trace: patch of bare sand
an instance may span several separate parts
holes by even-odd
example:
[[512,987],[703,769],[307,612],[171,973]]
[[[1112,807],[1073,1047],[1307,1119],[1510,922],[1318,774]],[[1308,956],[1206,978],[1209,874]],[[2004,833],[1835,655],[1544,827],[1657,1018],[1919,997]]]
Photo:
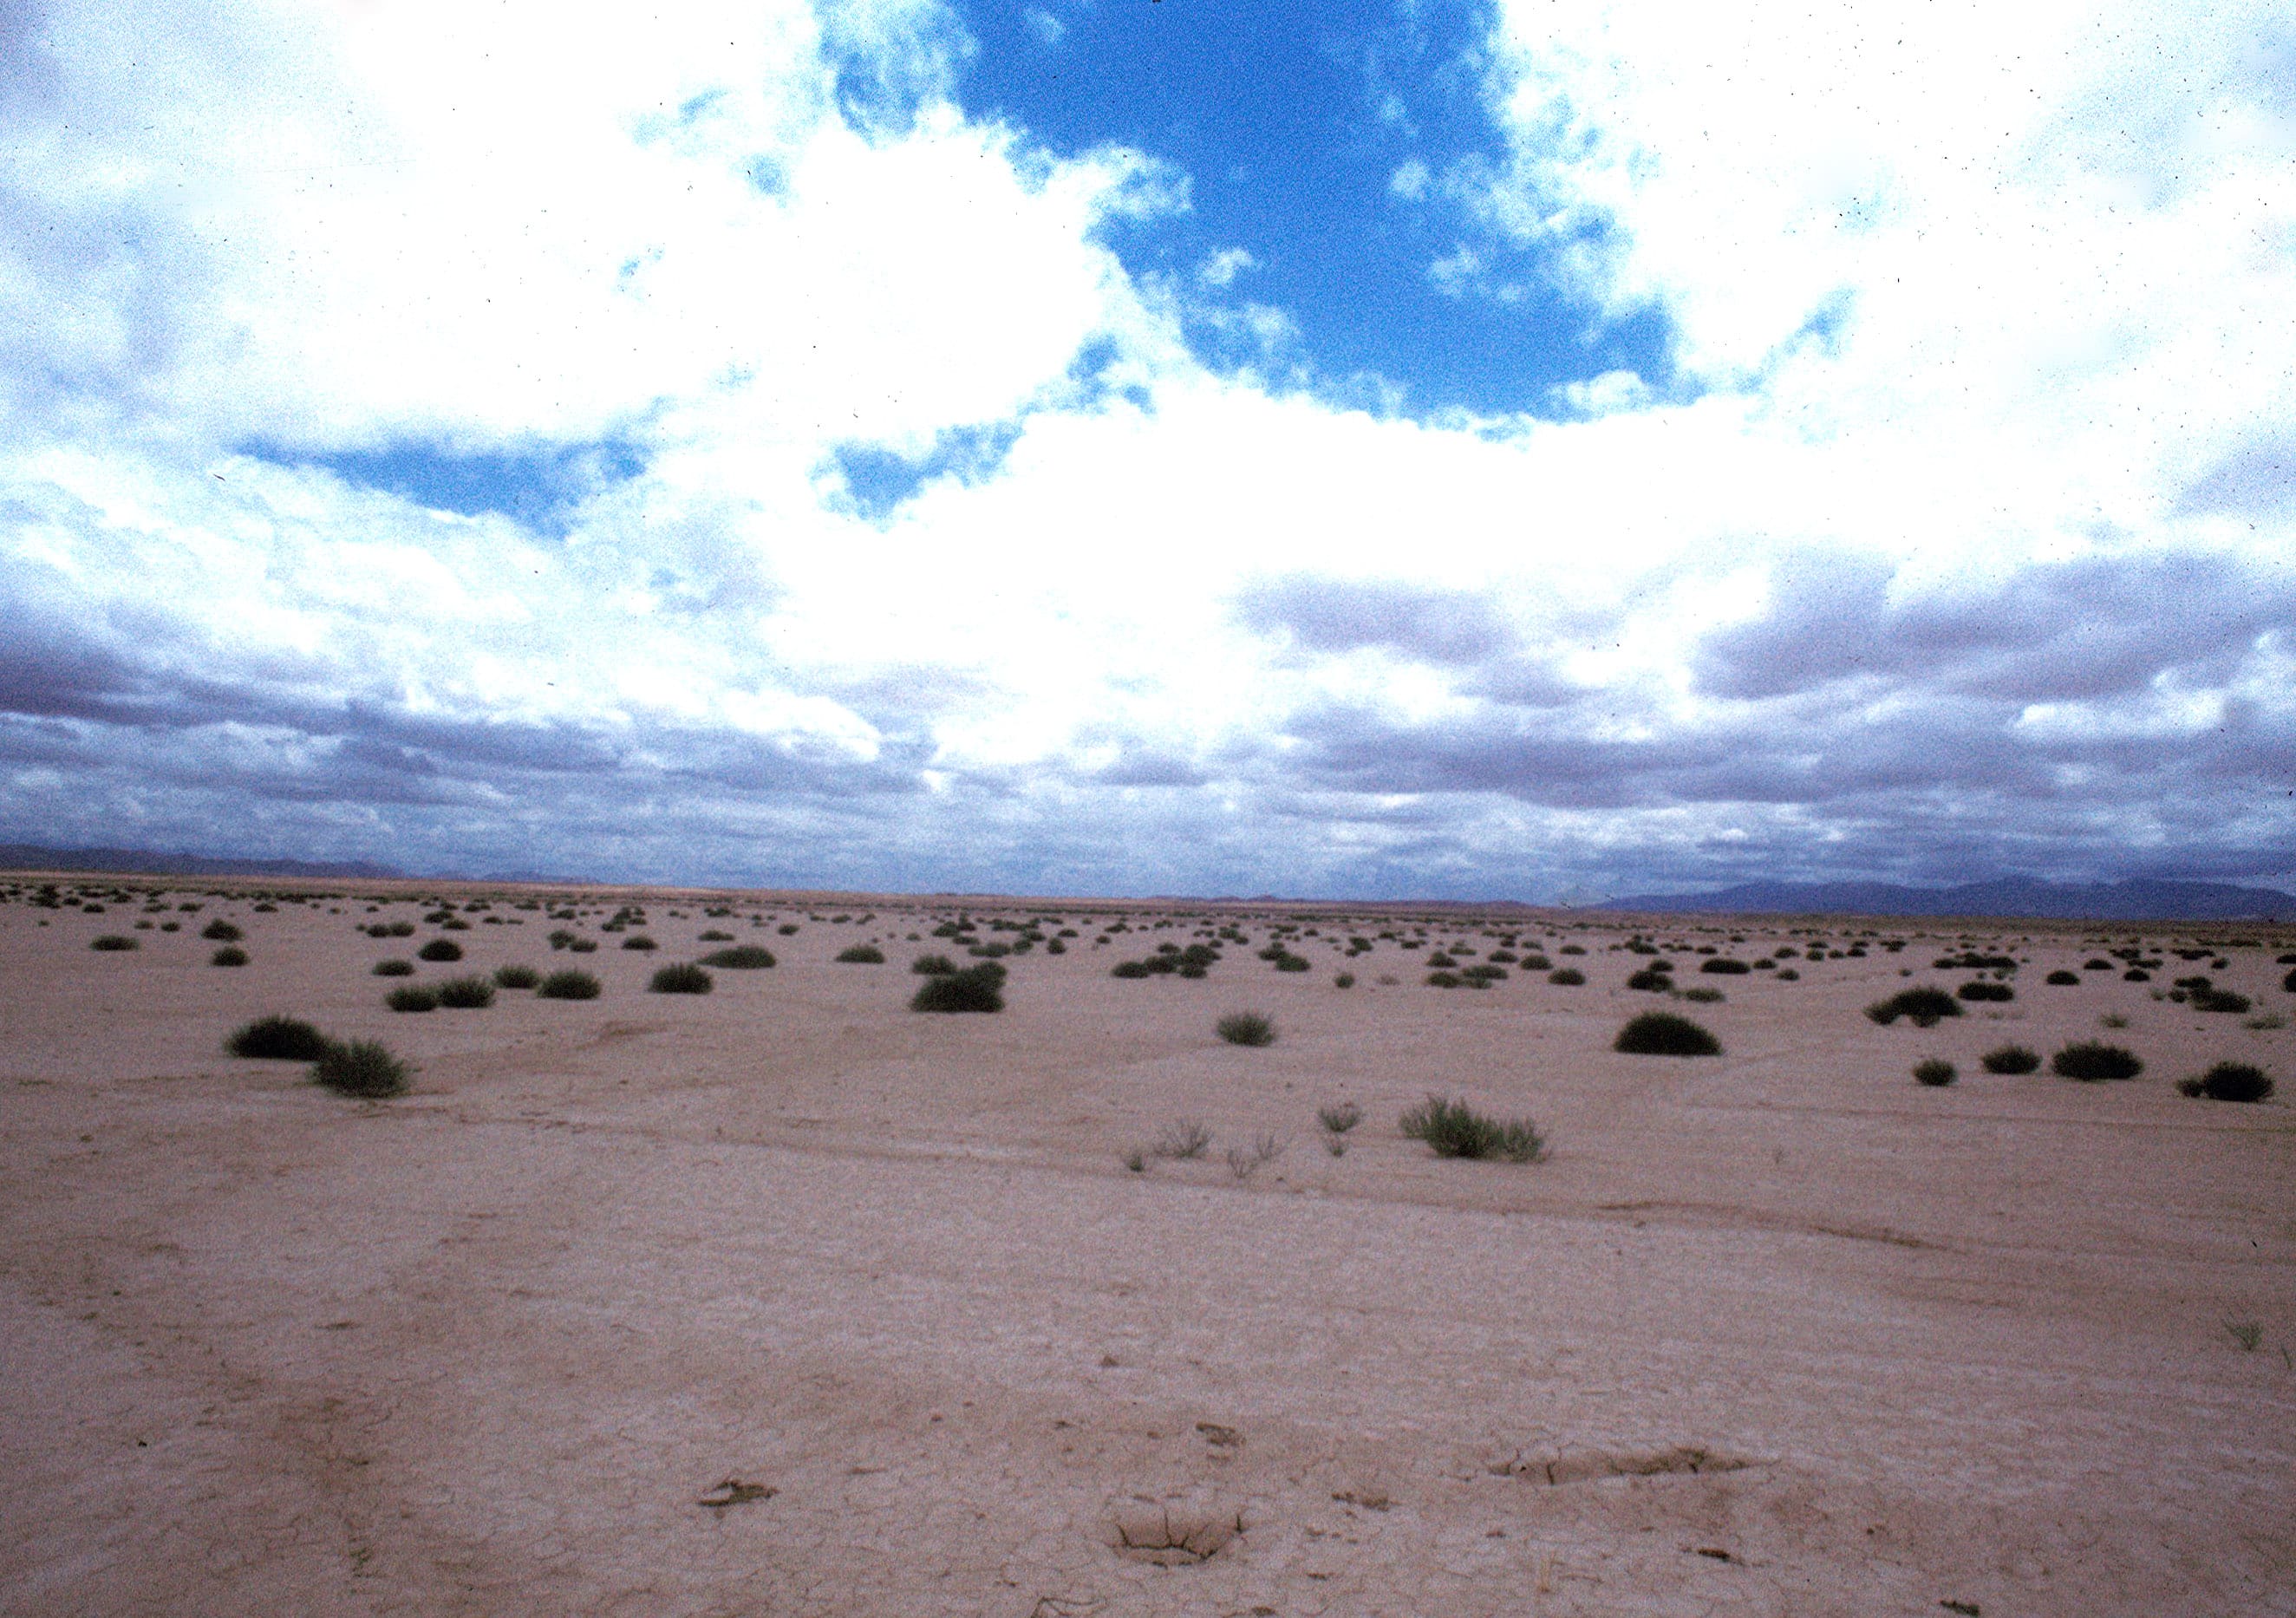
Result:
[[[2223,1055],[2291,1077],[2286,1032],[2165,1002],[2106,973],[2055,990],[2041,974],[2095,955],[2082,930],[1898,929],[1909,949],[1725,980],[1705,1007],[1626,990],[1625,927],[1513,916],[1502,930],[1587,947],[1583,989],[1520,973],[1484,992],[1423,988],[1423,951],[1334,957],[1326,916],[1290,974],[1232,945],[1206,980],[1113,981],[1109,965],[1182,930],[1093,938],[1106,916],[1052,906],[1080,930],[1068,954],[1011,957],[1010,1009],[997,1017],[911,1015],[906,964],[945,908],[841,900],[842,927],[768,902],[796,938],[655,896],[645,955],[596,930],[619,895],[578,925],[605,946],[573,964],[542,941],[551,921],[500,905],[428,979],[514,960],[596,970],[602,998],[394,1016],[368,965],[422,941],[355,935],[364,900],[255,915],[245,899],[207,900],[246,929],[253,965],[213,969],[192,924],[115,956],[86,946],[133,916],[0,908],[9,1038],[0,1059],[0,1606],[15,1613],[1902,1614],[2292,1613],[2296,1221],[2288,1110],[2186,1101],[2170,1081]],[[229,1028],[269,1010],[391,1043],[421,1064],[414,1095],[369,1105],[314,1091],[297,1068],[220,1055]],[[1928,962],[1964,939],[2026,957],[2014,1000],[1928,1030],[1874,1026],[1858,1008],[1907,981],[1960,981]],[[1555,1150],[1536,1166],[1436,1161],[1393,1125],[1431,1088],[1539,1121]],[[2125,1085],[1981,1074],[1976,1055],[2009,1039],[2046,1052],[2074,1036],[2120,1039],[2150,1064]],[[643,991],[655,965],[702,953],[705,927],[769,942],[782,962],[692,998]],[[1607,1048],[1627,1015],[1660,1005],[1699,1016],[1728,1047],[1718,1060],[1628,1058]],[[1128,1172],[1119,1159],[1184,1116],[1214,1130],[1206,1158]],[[2263,939],[2215,977],[2286,1010]],[[1343,1158],[1321,1150],[1314,1109],[1348,1098],[1367,1114]],[[1226,1047],[1212,1021],[1243,1006],[1276,1017],[1274,1047]],[[1662,921],[1652,935],[1757,955],[1787,931],[1734,923],[1745,944]],[[1220,1148],[1267,1132],[1284,1154],[1240,1182]],[[1931,1054],[1959,1064],[1959,1085],[1922,1089],[1907,1070]],[[839,947],[875,935],[890,965],[833,965]],[[1427,937],[1496,947],[1456,917]]]

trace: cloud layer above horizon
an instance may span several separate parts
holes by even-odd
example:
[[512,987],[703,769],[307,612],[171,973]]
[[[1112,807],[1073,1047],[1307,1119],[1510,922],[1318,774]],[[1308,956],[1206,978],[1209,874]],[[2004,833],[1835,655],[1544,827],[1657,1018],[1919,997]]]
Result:
[[0,838],[619,878],[940,890],[1546,898],[1770,878],[2285,877],[2296,864],[2296,25],[2275,4],[1849,5],[1815,20],[1745,3],[1666,11],[1574,0],[1394,6],[896,0],[681,7],[664,19],[542,5],[0,4]]

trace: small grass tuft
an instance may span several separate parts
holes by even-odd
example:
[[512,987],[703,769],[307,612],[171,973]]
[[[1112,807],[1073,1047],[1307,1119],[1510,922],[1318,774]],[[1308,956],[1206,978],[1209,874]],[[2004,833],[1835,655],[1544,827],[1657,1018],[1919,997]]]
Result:
[[758,946],[738,946],[716,951],[701,958],[701,964],[706,966],[731,970],[756,970],[771,968],[776,965],[776,958],[770,950]]
[[1317,1113],[1318,1124],[1326,1131],[1334,1135],[1345,1135],[1358,1126],[1364,1115],[1361,1107],[1352,1101],[1320,1108]]
[[409,1067],[379,1041],[351,1041],[329,1045],[315,1062],[312,1077],[316,1082],[339,1094],[363,1098],[384,1098],[403,1094],[409,1086]]
[[250,957],[245,950],[234,945],[227,945],[217,949],[210,957],[210,965],[221,967],[237,967],[248,965]]
[[399,1013],[429,1013],[439,1009],[440,1002],[437,989],[425,985],[407,985],[392,990],[386,998],[386,1004],[390,1010]]
[[958,969],[947,956],[936,953],[928,953],[918,957],[913,961],[910,970],[912,973],[922,976],[943,976],[954,974]]
[[226,943],[238,942],[244,935],[237,926],[224,919],[217,918],[202,929],[199,936],[207,940]]
[[599,980],[589,973],[575,969],[565,969],[551,973],[545,978],[536,991],[538,998],[570,1000],[586,1000],[598,998],[602,991]]
[[277,1014],[255,1020],[236,1030],[225,1042],[228,1054],[241,1058],[306,1062],[316,1061],[327,1051],[330,1042],[314,1024]]
[[833,959],[840,964],[857,964],[883,965],[886,958],[880,948],[868,944],[856,944],[840,951]]
[[1154,1156],[1177,1161],[1185,1161],[1203,1157],[1213,1138],[1211,1131],[1199,1121],[1183,1119],[1168,1126],[1163,1130],[1152,1150]]
[[1005,973],[1003,966],[989,963],[958,972],[927,978],[910,1001],[911,1011],[950,1014],[1001,1012],[1004,1006],[1002,990]]
[[475,976],[465,976],[444,981],[436,985],[438,1002],[442,1007],[456,1009],[480,1009],[490,1007],[495,998],[496,987],[485,979]]
[[1718,1039],[1703,1027],[1686,1018],[1669,1013],[1654,1012],[1639,1014],[1626,1024],[1613,1042],[1613,1049],[1620,1053],[1690,1057],[1722,1055],[1722,1047]]
[[1431,1092],[1425,1101],[1408,1109],[1398,1119],[1398,1127],[1406,1138],[1423,1140],[1438,1157],[1477,1160],[1501,1157],[1521,1164],[1538,1161],[1546,1152],[1546,1143],[1529,1119],[1497,1120],[1477,1113],[1464,1098],[1455,1101]]
[[1216,1023],[1216,1031],[1219,1038],[1229,1044],[1252,1047],[1263,1047],[1273,1044],[1276,1038],[1276,1030],[1272,1019],[1255,1012],[1239,1012],[1222,1016]]
[[1583,973],[1577,968],[1562,967],[1549,973],[1546,981],[1552,985],[1572,987],[1584,985],[1587,981]]
[[714,981],[705,969],[695,964],[675,964],[662,966],[653,973],[649,984],[649,991],[662,994],[708,994],[714,989]]
[[2092,1040],[2066,1045],[2052,1057],[2052,1071],[2059,1076],[2089,1082],[2132,1079],[2143,1072],[2143,1062],[2125,1048]]
[[1985,1054],[1980,1059],[1980,1064],[1986,1072],[1997,1074],[2024,1074],[2037,1072],[2040,1065],[2040,1057],[2030,1048],[2010,1043]]
[[535,968],[525,965],[511,964],[497,968],[493,975],[493,980],[496,987],[506,990],[533,990],[542,981],[541,973]]
[[140,947],[138,940],[130,936],[116,934],[108,934],[96,937],[91,942],[89,948],[96,952],[119,952],[137,950]]
[[1916,1080],[1925,1087],[1940,1088],[1952,1085],[1958,1075],[1953,1063],[1936,1058],[1930,1058],[1918,1063],[1912,1071]]
[[373,975],[382,977],[402,977],[413,975],[416,970],[413,962],[393,958],[377,962],[372,969]]
[[441,963],[459,961],[464,954],[460,945],[451,940],[432,939],[422,945],[416,952],[419,958],[426,962]]

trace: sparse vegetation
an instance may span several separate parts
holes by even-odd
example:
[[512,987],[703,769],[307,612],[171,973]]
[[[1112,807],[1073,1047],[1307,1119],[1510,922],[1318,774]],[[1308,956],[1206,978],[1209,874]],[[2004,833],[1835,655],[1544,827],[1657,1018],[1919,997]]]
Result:
[[1562,967],[1549,973],[1546,981],[1553,985],[1573,987],[1585,985],[1586,980],[1584,973],[1573,967]]
[[1233,1177],[1239,1182],[1248,1181],[1262,1166],[1280,1157],[1284,1145],[1270,1132],[1256,1135],[1250,1146],[1232,1146],[1225,1153],[1226,1161]]
[[1199,1121],[1182,1119],[1169,1125],[1163,1130],[1152,1150],[1154,1156],[1177,1161],[1184,1161],[1200,1158],[1206,1153],[1213,1138],[1211,1131]]
[[303,1062],[316,1061],[324,1054],[330,1043],[318,1029],[308,1023],[282,1015],[271,1015],[253,1021],[236,1030],[226,1041],[226,1048],[231,1055],[247,1059],[282,1060]]
[[131,936],[116,934],[99,935],[91,941],[89,948],[96,952],[118,952],[133,951],[139,949],[139,942]]
[[215,950],[210,957],[210,965],[218,967],[237,967],[248,965],[250,957],[245,950],[234,945],[226,944]]
[[649,986],[650,991],[660,994],[707,994],[712,991],[715,982],[707,970],[696,964],[676,964],[661,966],[652,974]]
[[659,949],[656,940],[645,934],[635,934],[624,939],[620,947],[625,950],[631,951],[650,952]]
[[2118,1080],[2134,1078],[2143,1072],[2143,1062],[2126,1048],[2092,1040],[2066,1045],[2052,1056],[2052,1071],[2060,1076],[2084,1081]]
[[200,937],[209,941],[231,943],[239,941],[243,936],[240,928],[226,920],[217,917],[201,931]]
[[533,967],[522,965],[512,964],[497,968],[492,978],[497,987],[506,990],[532,990],[542,981],[540,973]]
[[1406,1110],[1398,1120],[1398,1128],[1406,1138],[1424,1141],[1437,1156],[1447,1158],[1487,1159],[1499,1157],[1519,1163],[1533,1162],[1545,1154],[1546,1143],[1530,1119],[1497,1120],[1477,1113],[1464,1098],[1455,1101],[1431,1092],[1425,1101]]
[[463,950],[460,945],[453,940],[443,939],[433,939],[425,942],[416,952],[419,958],[424,961],[437,963],[455,962],[463,958]]
[[435,990],[439,1006],[454,1009],[477,1009],[491,1007],[495,998],[495,986],[485,979],[475,976],[465,976],[444,981],[436,985]]
[[1223,1016],[1216,1023],[1216,1031],[1220,1039],[1232,1045],[1258,1047],[1272,1045],[1276,1038],[1275,1026],[1271,1019],[1257,1012],[1240,1012]]
[[1916,1064],[1913,1070],[1913,1076],[1924,1087],[1939,1088],[1952,1085],[1958,1075],[1954,1064],[1941,1059],[1931,1058]]
[[2259,1104],[2271,1097],[2276,1088],[2273,1080],[2254,1065],[2237,1062],[2221,1062],[2210,1068],[2205,1073],[2178,1081],[2177,1089],[2187,1096],[2234,1103]]
[[2069,970],[2060,969],[2050,972],[2044,980],[2046,984],[2053,986],[2076,986],[2081,981],[2078,973]]
[[776,966],[776,958],[770,950],[758,946],[737,946],[716,951],[701,958],[701,965],[709,967],[735,970],[757,970]]
[[1359,1125],[1364,1115],[1361,1107],[1351,1101],[1319,1108],[1316,1115],[1319,1125],[1325,1132],[1337,1136],[1345,1136]]
[[840,964],[857,964],[883,965],[886,958],[882,950],[875,946],[868,944],[857,944],[847,948],[837,954],[833,959]]
[[1897,995],[1866,1006],[1865,1014],[1874,1023],[1887,1027],[1902,1016],[1922,1028],[1932,1027],[1942,1019],[1964,1014],[1959,1002],[1943,989],[1926,986],[1901,990]]
[[440,1006],[439,992],[428,985],[406,985],[392,990],[386,997],[386,1004],[392,1012],[414,1014],[433,1012]]
[[377,962],[372,969],[372,974],[381,977],[402,977],[414,975],[415,969],[414,963],[402,959],[392,958]]
[[537,998],[570,1000],[588,1000],[599,998],[601,988],[599,980],[590,973],[578,969],[564,969],[549,973],[536,990]]
[[404,1093],[409,1086],[409,1067],[379,1041],[351,1041],[330,1044],[316,1060],[312,1076],[316,1082],[339,1094],[360,1098],[385,1098]]
[[1989,1074],[2024,1074],[2037,1072],[2040,1064],[2040,1057],[2032,1050],[2019,1045],[2011,1044],[2002,1046],[1985,1054],[1980,1059],[1980,1066]]
[[1620,1053],[1678,1056],[1703,1056],[1722,1055],[1722,1046],[1711,1033],[1692,1020],[1667,1012],[1643,1013],[1628,1023],[1614,1040],[1613,1049]]
[[1004,1010],[1003,985],[1005,975],[1004,967],[992,962],[955,973],[928,977],[910,1001],[911,1011],[939,1013],[996,1013]]
[[1963,983],[1956,990],[1956,999],[1970,1003],[2013,1001],[2015,998],[2013,989],[2005,982],[1986,980],[1972,980]]

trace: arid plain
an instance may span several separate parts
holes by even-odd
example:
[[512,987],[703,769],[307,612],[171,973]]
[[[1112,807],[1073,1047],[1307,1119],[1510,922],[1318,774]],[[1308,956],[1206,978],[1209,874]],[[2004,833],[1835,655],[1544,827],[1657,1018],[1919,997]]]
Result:
[[[2,902],[0,1608],[13,1614],[2296,1614],[2296,1168],[2286,929],[1406,911],[146,879],[28,878]],[[359,1101],[315,1087],[304,1065],[226,1056],[232,1031],[266,1013],[387,1043],[416,1068],[408,1094]],[[1431,1091],[1539,1128],[1540,1162],[1445,1160],[1397,1123]],[[501,990],[488,1007],[394,1013],[388,991],[515,964],[594,973],[594,1000]],[[1009,974],[997,1015],[912,1013],[914,957],[999,949]],[[1620,1026],[1652,1009],[1694,1016],[1725,1047],[1704,1058],[1619,1054]],[[2009,984],[1929,1028],[1862,1014],[1901,989]],[[770,949],[771,969],[716,971],[709,995],[649,993],[656,969],[740,944]],[[2226,1059],[2262,1067],[2284,1090],[2260,1105],[2186,1097],[2176,1082]],[[2092,1084],[2053,1074],[2052,1052],[2101,1039],[2142,1058],[2140,1077]],[[1218,949],[1202,976],[1111,974],[1165,945]],[[1273,1019],[1273,1045],[1224,1043],[1215,1022],[1245,1009]],[[2013,1042],[2043,1058],[2037,1072],[1988,1073],[1980,1056]],[[1363,1115],[1335,1155],[1317,1110],[1350,1102]],[[1431,988],[1431,955],[1505,976]],[[245,965],[212,966],[216,921],[241,931]],[[436,939],[464,958],[373,976]],[[1199,1157],[1156,1154],[1188,1122],[1212,1137]],[[1956,1083],[1916,1084],[1923,1059],[1954,1063]],[[1626,987],[1662,957],[1673,987]],[[833,958],[873,940],[883,965]]]

